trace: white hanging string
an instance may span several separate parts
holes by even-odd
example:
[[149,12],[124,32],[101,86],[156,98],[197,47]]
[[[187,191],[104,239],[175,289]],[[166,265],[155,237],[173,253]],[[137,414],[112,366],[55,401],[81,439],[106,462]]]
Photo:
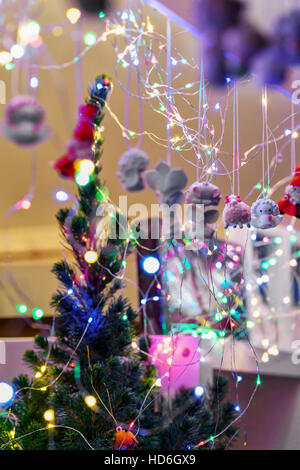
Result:
[[168,105],[167,114],[168,115],[167,122],[167,163],[171,166],[172,162],[172,158],[171,135],[171,128],[169,124],[169,119],[171,115],[171,93],[170,95],[172,82],[171,71],[171,22],[169,18],[167,18],[167,25],[166,23],[167,31],[167,91],[168,89],[167,98]]

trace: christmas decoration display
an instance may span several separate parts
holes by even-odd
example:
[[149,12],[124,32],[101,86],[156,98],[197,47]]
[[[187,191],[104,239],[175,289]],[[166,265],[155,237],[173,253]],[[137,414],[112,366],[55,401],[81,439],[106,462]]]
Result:
[[240,197],[235,195],[225,196],[225,207],[223,213],[223,220],[225,229],[231,226],[235,229],[238,225],[241,229],[245,225],[250,228],[251,214],[251,210],[248,205],[241,201]]
[[[62,189],[53,191],[57,202],[74,201],[73,208],[60,210],[57,216],[68,256],[52,269],[61,285],[51,301],[57,315],[49,338],[41,334],[35,338],[36,350],[26,352],[25,359],[34,372],[34,377],[18,376],[12,385],[0,382],[0,403],[8,408],[0,418],[1,447],[7,449],[112,449],[116,450],[165,449],[228,449],[236,436],[236,423],[246,410],[240,410],[237,392],[235,405],[223,401],[226,395],[226,381],[218,376],[210,386],[199,380],[200,364],[215,346],[221,350],[232,338],[232,377],[237,391],[240,376],[235,368],[236,340],[244,339],[252,350],[253,328],[261,331],[262,362],[267,362],[279,353],[280,318],[296,317],[298,311],[286,312],[287,305],[299,305],[298,272],[299,250],[295,219],[267,236],[259,231],[278,226],[283,218],[278,212],[300,219],[300,165],[278,206],[270,197],[288,178],[277,182],[277,166],[286,161],[286,146],[291,143],[291,174],[296,166],[295,142],[298,137],[297,114],[292,106],[289,117],[272,129],[267,114],[267,90],[264,86],[262,101],[262,139],[241,153],[239,146],[239,83],[236,79],[252,72],[262,84],[279,84],[285,79],[289,66],[299,62],[299,12],[295,10],[279,19],[272,33],[268,37],[247,21],[243,3],[233,0],[200,0],[199,29],[204,33],[200,61],[181,55],[180,44],[167,17],[167,37],[152,24],[148,6],[129,4],[106,19],[109,3],[77,0],[77,8],[69,8],[57,24],[40,24],[34,9],[8,22],[3,14],[0,64],[11,77],[13,95],[17,94],[19,73],[22,93],[33,95],[48,72],[74,68],[78,120],[64,155],[53,164],[59,176],[76,181],[78,194],[75,199]],[[124,190],[134,193],[143,190],[146,183],[157,195],[162,211],[171,212],[169,232],[163,212],[158,241],[143,238],[109,198],[108,190],[99,179],[103,132],[102,121],[104,109],[109,113],[129,150],[121,156],[117,175]],[[17,96],[7,105],[2,131],[5,138],[21,146],[33,147],[50,135],[43,108],[30,96]],[[125,118],[119,117],[121,104],[106,103],[113,84],[106,75],[100,75],[88,88],[89,98],[81,105],[83,59],[88,51],[97,47],[105,56],[105,47],[112,47],[116,57],[115,82],[125,94]],[[133,251],[141,257],[140,270],[150,279],[147,288],[128,279],[140,294],[140,304],[135,313],[124,296],[127,256]],[[284,269],[292,270],[293,293],[282,297],[282,309],[270,303],[276,266],[286,251],[292,253]],[[226,242],[221,240],[222,231],[211,225],[218,221],[221,190],[228,182],[232,195],[226,196],[223,218],[225,228],[246,226],[256,228],[246,237],[256,258],[245,264],[243,234],[226,231]],[[76,45],[66,62],[52,61],[43,44],[50,33],[56,39],[63,35]],[[45,311],[27,297],[16,283],[12,283],[16,294],[15,307],[23,320],[30,310],[37,329]],[[240,172],[261,154],[262,178],[240,184]],[[149,138],[158,151],[151,154],[153,169],[146,171],[150,158],[140,150],[142,138]],[[148,128],[143,128],[142,107],[163,123],[154,131],[146,118]],[[29,193],[7,211],[30,208],[33,192],[31,184]],[[80,18],[86,21],[93,16],[99,20],[101,34],[90,22],[90,31],[82,35]],[[174,212],[186,199],[188,224],[182,226]],[[66,93],[57,79],[55,89],[68,121]],[[227,148],[228,112],[233,114],[233,151]],[[145,306],[156,305],[160,336]],[[189,167],[194,183],[185,191],[187,176],[179,166],[181,161]],[[209,93],[210,84],[226,86],[221,98]],[[137,100],[139,119],[131,119],[129,102]],[[261,380],[257,362],[257,379],[251,401]],[[272,323],[276,334],[272,338],[266,323]],[[166,150],[166,163],[155,159]],[[131,87],[130,76],[136,74],[137,86]],[[270,157],[269,144],[276,148]],[[204,224],[204,239],[199,235]],[[32,164],[32,182],[36,171]]]
[[[186,196],[186,202],[192,206],[190,211],[190,215],[192,222],[195,222],[195,215],[193,210],[195,205],[203,203],[204,207],[211,206],[216,206],[219,204],[221,197],[221,193],[219,188],[211,183],[201,183],[195,182],[188,188]],[[209,224],[216,222],[219,216],[219,211],[211,209],[204,212],[204,238],[210,238],[214,235],[214,230]]]
[[119,170],[117,174],[120,180],[122,187],[126,190],[132,192],[140,191],[144,189],[144,182],[142,174],[148,166],[149,162],[149,158],[146,153],[138,149],[131,149],[123,153],[119,161]]
[[267,229],[275,227],[282,221],[283,217],[279,215],[279,210],[278,206],[275,202],[270,199],[260,199],[251,205],[251,225],[256,228],[261,229]]
[[50,136],[50,128],[45,123],[45,112],[41,105],[32,97],[28,96],[16,96],[6,105],[5,112],[5,118],[1,128],[3,136],[14,143],[18,145],[30,147],[37,145]]
[[[160,391],[161,379],[149,361],[151,339],[146,336],[136,339],[136,314],[122,294],[122,276],[127,256],[138,241],[131,237],[108,236],[98,247],[96,232],[96,218],[102,205],[102,186],[99,178],[100,168],[99,161],[103,139],[100,127],[106,100],[111,87],[110,80],[104,75],[100,75],[90,87],[88,103],[97,107],[97,112],[93,113],[93,154],[91,158],[94,167],[84,185],[82,179],[74,176],[78,187],[78,201],[73,209],[62,209],[58,212],[57,217],[66,245],[73,255],[73,264],[65,259],[55,264],[53,271],[61,285],[52,298],[52,306],[57,312],[55,323],[55,338],[50,339],[40,333],[35,339],[36,350],[25,352],[24,358],[34,371],[34,376],[31,380],[27,375],[18,376],[14,381],[16,392],[11,411],[17,418],[11,434],[7,418],[0,416],[0,434],[4,449],[14,449],[17,443],[23,449],[37,450],[46,449],[113,449],[117,450],[150,449],[204,449],[209,448],[224,449],[231,445],[238,433],[234,423],[238,416],[233,403],[224,400],[227,392],[227,379],[216,377],[204,393],[187,388],[178,390],[170,402]],[[181,191],[186,181],[185,174],[180,170],[172,170],[161,163],[156,168],[161,179],[164,172],[168,181],[171,171],[175,175],[164,188],[165,200],[181,200]],[[189,351],[183,351],[185,358]],[[170,405],[172,416],[168,411]]]
[[290,184],[286,187],[284,196],[278,203],[279,210],[281,214],[284,214],[300,218],[300,164],[296,168],[294,176]]
[[121,429],[122,430],[117,430],[115,438],[114,447],[115,450],[133,450],[135,446],[138,442],[135,437],[133,433],[130,431],[123,430]]
[[187,183],[187,177],[185,173],[182,169],[178,168],[173,169],[168,164],[161,160],[155,167],[156,168],[145,172],[146,181],[149,187],[156,192],[159,202],[171,206],[175,204],[181,204],[184,199],[184,195],[183,190]]

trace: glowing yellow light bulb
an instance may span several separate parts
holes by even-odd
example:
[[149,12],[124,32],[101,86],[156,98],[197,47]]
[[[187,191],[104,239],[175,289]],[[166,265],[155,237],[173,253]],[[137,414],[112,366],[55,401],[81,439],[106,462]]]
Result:
[[96,262],[98,258],[97,252],[90,250],[85,253],[84,258],[86,262],[91,264]]
[[69,20],[71,24],[75,24],[79,19],[81,15],[81,13],[79,9],[75,8],[71,8],[66,11],[66,16],[68,20]]
[[89,175],[92,173],[93,173],[95,166],[93,162],[91,160],[87,159],[82,159],[84,160],[79,160],[78,164],[76,161],[76,170],[78,166],[78,171],[80,171],[82,173]]
[[271,355],[277,356],[279,353],[279,351],[277,345],[273,345],[270,349],[269,347],[268,353]]
[[46,366],[44,365],[42,366],[41,367],[41,371],[43,374],[46,370]]
[[262,361],[266,363],[267,362],[269,361],[269,356],[267,352],[265,352],[262,356]]
[[40,390],[42,391],[46,391],[47,389],[47,387],[41,387]]
[[0,63],[1,65],[5,65],[11,62],[13,59],[12,55],[9,52],[5,51],[1,51],[0,54]]
[[294,131],[291,136],[294,140],[295,139],[298,138],[298,134],[299,135],[297,131]]
[[267,348],[269,345],[269,340],[267,338],[263,338],[261,342],[262,342],[262,346],[265,348]]
[[54,411],[53,409],[49,409],[43,413],[45,414],[43,415],[45,420],[48,421],[53,421],[54,419]]
[[84,400],[87,406],[90,407],[94,407],[96,404],[96,398],[94,396],[90,395],[86,396],[85,396]]
[[252,321],[247,321],[247,328],[253,328],[255,325],[256,324]]
[[42,376],[41,372],[37,372],[35,375],[35,378],[40,378]]

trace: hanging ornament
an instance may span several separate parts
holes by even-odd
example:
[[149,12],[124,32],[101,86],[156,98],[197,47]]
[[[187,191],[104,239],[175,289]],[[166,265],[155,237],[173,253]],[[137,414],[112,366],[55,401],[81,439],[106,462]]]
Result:
[[118,178],[120,179],[120,183],[124,190],[132,192],[142,191],[145,186],[143,177],[142,173],[144,172],[147,167],[149,163],[149,158],[146,153],[137,148],[133,148],[123,153],[119,161],[119,170],[117,173]]
[[231,225],[235,229],[238,225],[241,229],[245,225],[250,228],[251,214],[251,210],[248,205],[241,201],[240,197],[235,195],[225,196],[225,207],[223,213],[223,219],[225,230]]
[[124,430],[120,429],[122,430],[117,430],[115,437],[114,444],[113,448],[115,449],[113,450],[133,450],[135,446],[138,442],[132,432]]
[[284,196],[278,203],[279,210],[281,214],[285,214],[299,218],[300,218],[300,165],[298,165],[295,172],[294,176],[290,184],[286,187]]
[[279,17],[275,26],[274,33],[274,40],[282,50],[286,63],[292,65],[299,64],[300,60],[300,10],[294,10],[284,16]]
[[286,59],[281,49],[276,46],[272,46],[267,48],[266,48],[261,52],[253,57],[251,65],[251,72],[256,75],[259,82],[264,85],[265,84],[274,85],[282,83],[284,81],[286,74]]
[[248,72],[250,60],[264,48],[266,44],[266,38],[251,25],[246,23],[242,23],[226,30],[222,36],[221,42],[223,50],[229,53],[235,59],[230,61],[228,59],[226,62],[227,71],[230,76],[239,76]]
[[5,109],[5,116],[1,128],[3,136],[17,145],[31,147],[40,143],[50,136],[50,130],[49,126],[45,125],[45,112],[43,108],[33,97],[27,96],[16,96],[7,105]]
[[184,195],[183,190],[187,183],[187,178],[186,174],[183,169],[178,168],[172,169],[168,164],[161,160],[155,167],[155,169],[149,170],[145,172],[146,181],[150,188],[154,190],[159,198],[159,202],[171,206],[174,204],[181,204],[184,199]]
[[[195,182],[188,188],[186,197],[186,201],[190,206],[187,211],[187,215],[191,220],[192,224],[195,224],[196,208],[197,205],[204,205],[204,207],[211,206],[215,206],[219,204],[221,197],[221,192],[219,188],[211,183],[201,182]],[[219,216],[219,211],[211,209],[204,211],[204,238],[210,238],[214,235],[214,230],[209,224],[216,222]]]
[[197,4],[197,9],[199,13],[197,19],[197,24],[200,30],[209,36],[214,35],[218,36],[221,32],[237,23],[244,8],[243,4],[237,0],[200,0]]
[[279,210],[278,206],[275,202],[270,199],[261,199],[252,204],[251,209],[251,225],[256,228],[261,229],[267,229],[275,227],[282,221],[283,217],[279,215]]

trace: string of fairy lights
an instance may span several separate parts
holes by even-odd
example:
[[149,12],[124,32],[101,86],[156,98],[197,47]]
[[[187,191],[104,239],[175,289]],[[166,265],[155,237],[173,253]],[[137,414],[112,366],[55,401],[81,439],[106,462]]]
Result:
[[[298,138],[299,124],[295,123],[296,111],[271,129],[266,117],[264,135],[261,142],[253,146],[243,154],[235,167],[230,168],[232,155],[221,150],[230,100],[236,92],[231,78],[227,77],[227,85],[222,100],[210,104],[202,69],[196,61],[184,57],[173,44],[169,64],[167,37],[155,30],[149,16],[142,7],[134,11],[129,8],[113,13],[108,19],[103,11],[98,14],[102,32],[89,31],[83,35],[84,46],[78,55],[62,64],[51,63],[43,64],[37,58],[47,46],[44,37],[50,33],[59,39],[64,33],[73,36],[73,28],[81,19],[81,12],[77,7],[66,10],[66,18],[56,25],[40,25],[36,17],[24,22],[16,17],[17,31],[3,21],[1,31],[8,47],[0,52],[0,65],[12,74],[12,84],[26,61],[28,71],[28,87],[35,93],[40,84],[38,70],[62,70],[74,66],[83,60],[90,50],[109,41],[115,52],[116,58],[115,72],[116,84],[133,100],[139,100],[147,105],[168,125],[168,138],[162,131],[160,136],[147,129],[137,130],[129,129],[108,103],[106,108],[120,130],[121,136],[133,142],[140,137],[148,138],[163,151],[169,148],[184,161],[193,166],[199,179],[210,180],[217,177],[227,177],[232,185],[239,176],[240,169],[258,157],[271,144],[275,146],[275,154],[268,162],[268,169],[255,184],[244,200],[248,199],[256,192],[257,196],[274,193],[285,181],[273,182],[277,166],[285,149]],[[226,232],[226,243],[217,245],[215,250],[224,249],[224,258],[211,261],[205,280],[199,262],[196,268],[217,308],[212,317],[210,311],[202,316],[202,323],[174,322],[169,333],[171,337],[189,334],[199,339],[198,350],[201,363],[217,343],[225,347],[225,340],[229,339],[234,347],[232,336],[234,329],[244,333],[256,364],[256,383],[246,406],[242,411],[237,398],[236,409],[238,416],[229,426],[241,418],[247,410],[261,382],[258,366],[259,361],[249,339],[247,332],[257,326],[261,328],[264,319],[275,320],[286,313],[268,311],[267,315],[260,315],[259,287],[270,282],[275,274],[267,273],[284,253],[280,248],[282,240],[281,236],[259,239],[254,229],[249,238],[255,247],[266,246],[276,247],[275,254],[255,260],[255,267],[267,272],[253,279],[244,280],[246,276],[242,276],[238,286],[237,299],[242,290],[256,292],[250,303],[256,308],[251,319],[237,312],[237,305],[229,305],[228,299],[233,292],[226,275],[237,269],[243,274],[242,253],[246,247],[231,245],[228,241],[230,232]],[[148,268],[145,263],[145,272],[153,277],[146,292],[141,292],[141,288],[133,281],[126,278],[126,249],[124,254],[121,272],[113,276],[132,283],[142,295],[140,308],[143,312],[144,322],[144,334],[153,331],[147,312],[147,303],[161,301],[171,305],[172,296],[160,280],[160,275],[168,269],[168,263],[173,259],[178,260],[176,275],[179,279],[178,312],[182,314],[183,282],[191,267],[184,256],[180,254],[180,247],[167,246],[164,259],[160,262],[157,255],[158,250],[166,249],[165,244],[162,240],[155,249],[149,249]],[[161,387],[163,379],[170,376],[175,349],[171,347],[167,358],[169,371],[157,379],[149,390],[139,411],[129,427],[137,436],[140,431],[139,418],[148,405],[147,398],[154,387]],[[72,366],[79,381],[80,371],[75,360],[76,352],[94,319],[90,316],[80,340],[70,355],[68,362],[55,380],[44,387],[33,388],[42,392],[55,385],[65,370]],[[85,186],[94,170],[91,160],[84,160],[79,163],[75,180],[78,186]],[[263,353],[260,359],[265,363],[279,354],[278,345],[265,336],[262,340]],[[128,90],[122,81],[123,70],[129,68],[140,78],[140,89],[136,92]],[[34,193],[32,183],[29,193],[12,207],[8,216],[19,210],[29,210]],[[49,409],[43,414],[47,426],[34,432],[61,426],[55,424],[55,410]],[[97,412],[98,402],[104,406],[101,396],[84,395],[85,404]],[[298,237],[292,221],[286,228],[291,246],[297,245]],[[215,293],[214,272],[223,273],[224,285]],[[58,202],[67,202],[71,197],[65,190],[56,190],[55,196]],[[299,249],[286,264],[285,269],[296,268],[300,254]],[[84,256],[85,261],[92,264],[98,260],[96,251],[88,250]],[[44,310],[35,306],[32,310],[32,319],[39,322],[44,315]],[[21,440],[23,436],[15,436],[15,423],[9,440],[2,449]],[[4,387],[4,395],[9,403],[19,392]],[[25,303],[17,303],[17,311],[25,317],[30,307]],[[47,362],[36,371],[35,380],[40,379],[47,372]],[[199,447],[213,441],[226,431],[227,427],[207,441],[198,443]],[[137,253],[147,249],[140,240],[134,240]],[[205,256],[212,259],[214,249],[204,244]],[[132,233],[129,225],[121,228],[126,231],[128,244],[132,240]],[[187,81],[184,77],[190,73],[199,75],[199,80]],[[233,370],[237,388],[243,377],[237,371]],[[195,389],[195,397],[200,398],[205,390],[199,385]],[[202,351],[203,340],[208,340],[211,345],[207,352]],[[267,112],[267,93],[262,97],[262,108]],[[225,320],[225,326],[219,330],[211,325]],[[118,211],[117,205],[105,193],[105,199]],[[140,351],[135,338],[131,344],[133,351]],[[167,69],[172,66],[172,82],[168,81]],[[289,305],[292,300],[288,296],[283,299],[283,305]],[[155,284],[158,295],[148,295]],[[69,428],[80,434],[89,447],[94,449],[77,429]],[[15,294],[22,294],[22,288],[16,284]],[[36,169],[33,165],[31,179],[34,183]],[[296,317],[300,312],[296,307],[290,315]],[[248,83],[248,79],[239,83],[239,88]],[[74,294],[75,285],[66,295]],[[184,366],[182,375],[189,366],[192,361]],[[287,121],[291,121],[290,127],[283,128]],[[198,108],[199,89],[201,94],[201,100]],[[14,418],[9,410],[6,417]],[[117,427],[121,425],[111,416]],[[232,251],[230,260],[224,260]],[[106,265],[102,267],[112,275]],[[153,355],[149,353],[149,359],[154,360]],[[211,121],[207,118],[212,113]]]

